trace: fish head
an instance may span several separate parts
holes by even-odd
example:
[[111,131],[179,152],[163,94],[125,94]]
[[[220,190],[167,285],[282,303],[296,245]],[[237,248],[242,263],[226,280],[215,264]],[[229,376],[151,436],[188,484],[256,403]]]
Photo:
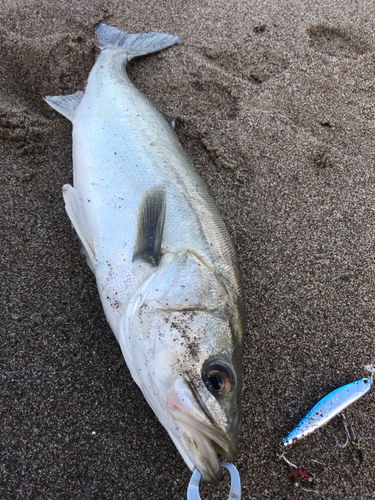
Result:
[[241,425],[241,374],[234,360],[229,359],[224,352],[217,349],[214,353],[201,352],[200,361],[188,359],[180,365],[181,369],[176,373],[166,392],[166,405],[169,413],[173,419],[173,425],[170,434],[186,463],[193,469],[198,469],[205,481],[214,484],[220,481],[222,474],[218,454],[230,461],[234,461],[237,455],[237,447]]
[[124,335],[130,345],[124,355],[133,376],[156,415],[169,434],[190,470],[198,469],[205,481],[215,484],[221,479],[222,473],[218,453],[230,461],[235,460],[241,423],[241,344],[243,323],[235,299],[211,267],[190,251],[175,256],[172,261],[159,270],[159,275],[153,278],[138,294],[138,303],[133,303],[127,316],[128,328]]

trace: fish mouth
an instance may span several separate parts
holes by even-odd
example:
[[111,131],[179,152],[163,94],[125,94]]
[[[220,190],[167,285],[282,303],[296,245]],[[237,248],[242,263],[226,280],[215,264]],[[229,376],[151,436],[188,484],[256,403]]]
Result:
[[185,377],[179,376],[169,389],[167,399],[167,407],[170,414],[179,425],[182,431],[179,436],[171,436],[180,453],[189,467],[193,470],[195,468],[199,471],[204,481],[216,485],[222,478],[222,468],[219,461],[218,454],[230,461],[236,460],[237,448],[233,439],[214,420],[212,416],[194,388]]

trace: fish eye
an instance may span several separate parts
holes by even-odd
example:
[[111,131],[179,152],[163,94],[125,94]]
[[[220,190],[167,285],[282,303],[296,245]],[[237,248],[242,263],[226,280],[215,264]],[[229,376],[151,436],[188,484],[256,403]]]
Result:
[[215,362],[209,365],[205,370],[203,377],[203,380],[208,390],[215,393],[220,394],[226,394],[231,390],[234,385],[234,377],[231,369],[227,366],[221,363]]

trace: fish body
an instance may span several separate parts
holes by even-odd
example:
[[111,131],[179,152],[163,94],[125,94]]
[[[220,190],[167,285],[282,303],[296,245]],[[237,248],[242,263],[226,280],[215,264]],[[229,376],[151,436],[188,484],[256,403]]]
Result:
[[363,378],[341,387],[333,391],[320,400],[311,410],[299,423],[291,433],[283,439],[282,444],[287,447],[294,442],[310,434],[320,427],[324,425],[333,418],[344,410],[362,396],[369,391],[371,384],[371,378]]
[[81,240],[88,263],[95,275],[102,304],[108,321],[118,341],[130,372],[191,470],[198,468],[204,480],[215,483],[221,478],[221,469],[217,452],[231,460],[235,458],[241,419],[241,381],[242,339],[245,323],[242,286],[234,248],[214,200],[178,141],[170,124],[148,99],[133,86],[126,74],[126,64],[131,58],[165,48],[177,42],[178,37],[157,33],[131,35],[112,27],[100,24],[97,30],[101,51],[90,73],[85,91],[68,96],[47,97],[46,101],[55,109],[71,120],[73,125],[73,186],[65,185],[63,191],[67,212]]

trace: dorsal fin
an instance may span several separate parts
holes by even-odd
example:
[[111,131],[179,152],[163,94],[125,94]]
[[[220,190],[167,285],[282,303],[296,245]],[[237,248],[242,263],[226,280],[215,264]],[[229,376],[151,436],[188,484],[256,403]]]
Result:
[[170,124],[172,128],[175,128],[176,120],[177,120],[177,116],[176,115],[172,115],[164,112],[161,112],[161,113],[169,124]]
[[133,254],[133,260],[140,259],[144,260],[152,265],[157,265],[160,259],[160,252],[163,234],[166,210],[166,191],[164,185],[156,185],[145,192],[142,199],[138,210],[137,225],[137,230]]

